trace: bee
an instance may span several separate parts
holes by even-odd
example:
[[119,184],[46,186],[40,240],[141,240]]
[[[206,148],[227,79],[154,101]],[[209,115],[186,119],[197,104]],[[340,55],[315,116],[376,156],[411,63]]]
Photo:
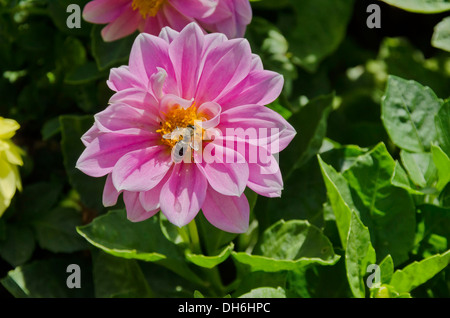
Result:
[[178,127],[170,133],[163,135],[163,138],[173,140],[177,140],[176,144],[172,147],[172,158],[175,163],[179,163],[183,160],[187,153],[191,153],[191,148],[195,151],[199,150],[199,146],[198,142],[195,137],[195,128],[193,125],[189,125],[185,128],[180,128]]

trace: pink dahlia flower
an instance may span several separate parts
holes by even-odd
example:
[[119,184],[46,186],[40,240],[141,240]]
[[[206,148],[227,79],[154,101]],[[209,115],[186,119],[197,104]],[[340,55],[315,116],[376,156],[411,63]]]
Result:
[[159,34],[163,27],[168,26],[180,32],[188,23],[197,22],[204,30],[223,33],[230,38],[243,37],[247,26],[251,22],[252,12],[249,0],[93,0],[86,5],[83,12],[84,19],[89,22],[99,24],[108,24],[101,32],[104,41],[113,41],[131,34],[137,30],[155,35]]
[[243,192],[246,186],[262,196],[279,197],[284,184],[275,156],[287,146],[296,133],[292,126],[279,114],[264,106],[277,98],[282,90],[283,77],[276,73],[264,70],[260,58],[253,54],[246,39],[228,40],[223,34],[215,33],[205,35],[197,24],[191,22],[180,33],[166,26],[158,37],[142,33],[136,39],[131,51],[129,65],[111,70],[108,86],[115,92],[105,110],[95,115],[95,124],[82,138],[86,148],[77,162],[77,168],[93,177],[107,176],[103,197],[104,206],[116,205],[119,194],[123,193],[128,219],[135,222],[145,220],[160,211],[175,225],[183,226],[189,223],[201,209],[208,222],[227,232],[241,233],[247,230],[249,222],[249,204]]

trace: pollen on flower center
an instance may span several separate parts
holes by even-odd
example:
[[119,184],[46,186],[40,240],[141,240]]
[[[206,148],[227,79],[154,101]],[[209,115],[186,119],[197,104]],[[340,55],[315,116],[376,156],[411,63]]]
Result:
[[156,16],[156,15],[166,0],[133,0],[132,5],[133,10],[139,10],[140,13],[144,19],[148,16],[152,17]]
[[186,109],[179,106],[171,110],[165,115],[166,121],[161,123],[160,128],[156,132],[160,133],[162,137],[161,142],[173,148],[177,142],[183,138],[181,134],[178,139],[179,140],[163,137],[174,132],[177,128],[180,129],[190,127],[194,127],[196,121],[201,120],[197,115],[197,108],[193,105]]

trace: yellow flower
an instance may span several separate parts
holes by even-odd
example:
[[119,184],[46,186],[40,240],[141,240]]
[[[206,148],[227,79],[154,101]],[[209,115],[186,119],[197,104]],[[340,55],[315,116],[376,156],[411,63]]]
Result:
[[20,125],[14,120],[0,117],[0,218],[8,207],[17,189],[21,192],[22,186],[18,166],[22,166],[23,162],[21,156],[24,152],[10,140],[15,134],[16,130],[20,128]]

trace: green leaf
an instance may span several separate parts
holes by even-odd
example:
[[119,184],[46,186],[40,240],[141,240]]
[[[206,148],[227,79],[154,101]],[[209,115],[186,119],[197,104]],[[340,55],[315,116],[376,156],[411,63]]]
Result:
[[[56,183],[44,182],[38,182],[25,187],[23,192],[18,197],[19,200],[17,209],[19,210],[22,215],[23,219],[27,222],[31,222],[34,220],[41,218],[42,214],[47,212],[53,208],[56,204],[61,194],[62,189],[60,184]],[[33,205],[28,203],[33,202]]]
[[56,47],[56,52],[57,56],[56,63],[58,69],[62,72],[71,72],[75,68],[86,63],[86,50],[82,42],[78,38],[72,37],[66,37],[63,41],[58,38],[59,42],[55,45]]
[[168,241],[161,231],[158,218],[154,217],[139,223],[134,223],[128,220],[124,210],[115,210],[96,218],[88,225],[77,227],[77,232],[93,245],[110,254],[119,257],[154,262],[162,265],[173,271],[181,276],[199,283],[198,277],[192,272],[184,261],[184,256],[173,242]]
[[450,157],[450,100],[443,104],[441,108],[435,117],[435,121],[437,133],[439,144],[446,154]]
[[437,13],[446,11],[450,10],[450,3],[446,0],[426,0],[428,1],[420,0],[380,0],[389,4],[400,8],[408,11],[420,13]]
[[376,260],[376,255],[371,243],[369,230],[361,221],[358,217],[355,212],[352,212],[352,216],[348,236],[345,257],[348,281],[354,296],[360,298],[365,298],[365,286],[364,277],[369,264],[374,264]]
[[339,260],[339,256],[335,254],[331,243],[321,230],[305,221],[301,220],[295,220],[287,221],[281,220],[263,232],[260,244],[255,249],[255,254],[251,255],[243,252],[232,252],[233,258],[240,263],[245,264],[250,266],[251,271],[262,271],[273,272],[283,270],[291,270],[314,263],[322,265],[333,265]]
[[[284,288],[286,281],[286,271],[272,272],[257,271],[255,272],[245,273],[240,282],[238,286],[232,295],[233,298],[238,297],[242,295],[250,292],[250,291],[260,287],[271,287],[275,289],[279,287]],[[290,270],[289,273],[293,273]]]
[[115,257],[101,251],[96,251],[93,255],[93,272],[95,295],[98,298],[142,298],[151,297],[152,293],[143,274],[137,261]]
[[345,250],[347,244],[348,230],[349,232],[352,211],[357,211],[354,205],[348,184],[344,177],[340,174],[332,167],[328,165],[318,155],[318,158],[326,188],[328,197],[336,219],[336,223],[342,246]]
[[434,47],[447,51],[450,51],[450,17],[446,17],[440,22],[435,26],[434,31],[431,42]]
[[387,131],[391,139],[398,147],[411,152],[425,152],[429,150],[432,141],[436,140],[437,136],[434,121],[435,116],[441,107],[442,102],[434,93],[431,89],[420,84],[414,81],[408,81],[398,77],[389,75],[386,91],[382,101],[382,120]]
[[391,280],[392,276],[394,272],[394,264],[391,255],[387,255],[380,263],[379,265],[380,275],[380,283],[383,284],[389,284]]
[[210,256],[201,255],[192,253],[190,250],[187,250],[185,256],[186,254],[186,259],[191,262],[198,266],[211,269],[212,268],[224,262],[230,255],[233,250],[235,244],[231,243],[221,251],[218,255]]
[[307,268],[299,268],[301,269],[293,270],[288,272],[286,278],[286,291],[289,298],[312,298],[312,292],[309,287],[308,280],[307,276],[308,270]]
[[[408,259],[408,251],[413,247],[416,227],[414,202],[411,197],[406,191],[391,184],[391,178],[394,172],[395,163],[383,143],[380,143],[369,152],[359,157],[351,167],[343,173],[353,193],[353,198],[361,219],[369,228],[372,240],[379,260],[390,254],[397,265]],[[398,226],[401,222],[402,226]]]
[[130,53],[132,45],[134,42],[136,35],[134,34],[113,42],[106,42],[102,40],[101,33],[101,26],[97,25],[92,27],[91,37],[92,53],[94,57],[97,64],[99,70],[104,70],[116,66],[121,63],[125,63]]
[[401,164],[397,161],[396,160],[394,171],[391,180],[392,185],[405,189],[409,193],[413,195],[425,195],[425,193],[420,191],[416,189],[417,187],[413,184],[408,176],[407,172],[402,168]]
[[89,62],[75,68],[70,72],[65,75],[64,82],[67,84],[76,85],[88,83],[95,80],[103,78],[107,76],[107,72],[100,72],[97,68],[96,62]]
[[239,298],[286,298],[286,293],[284,289],[280,287],[276,288],[268,287],[262,287],[251,290],[250,292],[249,292],[240,296]]
[[296,25],[291,27],[290,31],[286,36],[290,44],[290,49],[295,56],[299,65],[312,72],[316,70],[320,62],[326,57],[335,51],[345,36],[348,23],[352,15],[354,0],[337,0],[333,1],[323,0],[305,0],[301,1],[295,0],[290,0],[291,3],[295,10],[296,16]]
[[[82,259],[78,258],[71,259],[52,259],[35,261],[31,263],[18,267],[8,272],[7,276],[1,280],[1,284],[16,298],[82,298],[93,297],[92,274],[90,270],[90,266]],[[67,273],[67,267],[72,264],[76,264],[80,266],[80,270],[81,288],[77,288],[69,289],[66,283],[70,273]]]
[[[362,148],[356,145],[341,145],[337,143],[332,141],[334,144],[330,145],[325,145],[326,148],[322,149],[320,153],[321,158],[330,165],[337,171],[341,173],[350,168],[360,156],[365,154],[370,149],[366,148]],[[326,140],[327,144],[331,141],[330,140]],[[330,149],[327,147],[331,147]]]
[[410,178],[413,183],[421,188],[431,187],[437,178],[437,171],[436,166],[433,161],[432,153],[411,153],[407,151],[402,150],[400,154],[401,160],[403,165],[408,173]]
[[183,236],[184,235],[180,235],[185,232],[187,233],[187,227],[183,228],[179,228],[173,224],[162,214],[161,214],[159,218],[160,220],[160,225],[161,231],[166,238],[168,240],[173,243],[177,245],[186,245],[190,243],[189,240],[188,234]]
[[426,282],[449,265],[450,259],[450,250],[442,254],[434,255],[418,262],[416,261],[400,270],[395,271],[392,277],[390,284],[400,293],[409,292]]
[[431,87],[438,96],[447,96],[450,83],[450,79],[444,67],[440,66],[446,63],[447,57],[437,57],[426,58],[423,52],[412,45],[406,37],[399,37],[397,38],[387,38],[383,39],[376,62],[370,61],[367,67],[371,69],[374,77],[382,79],[382,85],[380,89],[384,90],[388,74],[397,76],[406,79],[414,80],[425,86]]
[[298,133],[288,147],[281,154],[280,161],[281,169],[285,175],[285,180],[291,174],[294,169],[298,168],[304,164],[310,159],[317,154],[322,145],[326,133],[327,121],[328,116],[332,108],[332,104],[334,99],[334,94],[321,96],[311,101],[290,117],[289,121]]
[[76,227],[82,224],[81,213],[71,208],[58,207],[49,211],[43,211],[43,215],[38,219],[32,222],[34,228],[36,233],[36,238],[40,247],[56,253],[60,252],[69,253],[85,249],[89,246],[86,243],[76,232]]
[[41,130],[42,138],[43,140],[47,140],[59,133],[60,133],[61,129],[59,118],[60,117],[55,117],[45,122]]
[[[292,60],[292,55],[289,51],[289,44],[284,36],[276,26],[268,21],[258,16],[254,16],[250,24],[248,25],[245,36],[249,41],[251,45],[253,53],[259,55],[263,62],[264,68],[282,74],[285,80],[283,90],[289,94],[292,90],[292,80],[297,78],[297,69]],[[286,114],[289,114],[289,111],[285,110],[284,111],[282,105],[280,109]],[[277,102],[275,105],[279,105]]]
[[205,298],[205,297],[200,291],[196,290],[194,292],[194,298]]
[[427,236],[431,234],[435,234],[440,235],[446,238],[449,243],[450,241],[450,231],[448,230],[450,227],[450,208],[446,208],[428,204],[425,204],[418,207],[418,209],[423,215],[425,229],[424,230],[424,236]]
[[198,284],[194,284],[183,278],[178,275],[174,275],[174,273],[168,269],[155,263],[149,262],[139,262],[139,266],[143,273],[152,292],[156,297],[185,298],[190,298],[195,290],[199,288]]
[[[87,83],[75,85],[70,88],[72,97],[75,100],[78,107],[81,110],[85,113],[92,113],[96,112],[100,110],[99,108],[98,95],[100,91],[100,87],[94,82],[85,82]],[[106,82],[101,85],[107,86]],[[108,97],[110,94],[108,91]]]
[[450,185],[448,184],[439,195],[439,201],[441,205],[441,206],[450,208]]
[[287,220],[298,219],[306,219],[312,224],[320,228],[324,226],[323,204],[327,201],[326,191],[322,179],[320,168],[317,160],[310,160],[298,169],[296,169],[284,183],[284,188],[280,198],[265,198],[260,196],[260,201],[255,210],[260,231],[262,231],[281,219]]
[[62,133],[61,149],[64,157],[64,164],[68,177],[70,183],[75,190],[79,193],[82,203],[88,207],[100,211],[103,209],[102,198],[104,183],[104,178],[94,178],[86,175],[77,169],[75,168],[76,162],[85,148],[81,141],[81,136],[90,129],[93,124],[94,120],[92,116],[73,116],[65,115],[60,117]]
[[14,267],[21,265],[27,262],[31,258],[33,253],[35,249],[35,242],[34,235],[30,227],[23,225],[19,224],[9,223],[6,227],[6,239],[1,241],[0,242],[0,256]]
[[279,103],[279,102],[280,101],[276,100],[270,104],[269,104],[265,106],[275,111],[281,115],[281,116],[287,120],[292,116],[292,112]]
[[450,159],[442,149],[438,146],[433,144],[431,148],[432,158],[436,166],[438,174],[438,181],[436,185],[437,190],[440,191],[444,189],[444,188],[450,180]]

